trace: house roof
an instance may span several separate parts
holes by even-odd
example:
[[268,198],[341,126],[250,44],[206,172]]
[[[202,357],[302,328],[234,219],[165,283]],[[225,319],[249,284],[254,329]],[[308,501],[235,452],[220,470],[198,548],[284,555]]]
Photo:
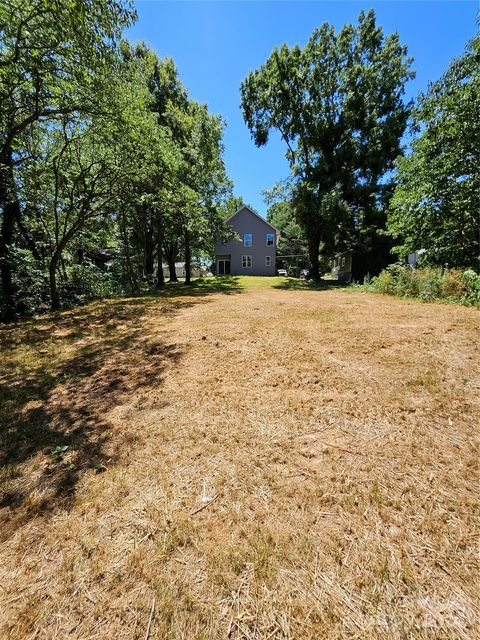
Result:
[[247,205],[242,205],[239,209],[225,220],[225,222],[228,222],[234,218],[238,214],[243,210],[246,209],[267,225],[273,229],[276,233],[276,234],[280,235],[280,230],[270,223],[253,209]]

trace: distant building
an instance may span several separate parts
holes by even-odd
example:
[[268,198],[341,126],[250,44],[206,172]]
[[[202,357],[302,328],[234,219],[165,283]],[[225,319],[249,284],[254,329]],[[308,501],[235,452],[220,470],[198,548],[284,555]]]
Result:
[[333,260],[331,274],[339,281],[348,283],[352,281],[352,252],[344,252],[336,255]]
[[413,268],[415,268],[420,258],[426,253],[426,249],[420,249],[420,250],[413,252],[408,255],[407,261],[409,265]]
[[217,275],[261,275],[265,276],[276,275],[276,249],[280,235],[280,231],[268,222],[250,207],[244,205],[225,221],[231,227],[238,237],[228,241],[216,240],[215,261]]
[[[175,262],[175,270],[177,278],[185,278],[186,275],[185,262]],[[199,277],[206,274],[206,270],[202,270],[199,266],[191,265],[191,277]],[[164,263],[162,266],[163,270],[164,277],[168,278],[170,274],[168,265]]]

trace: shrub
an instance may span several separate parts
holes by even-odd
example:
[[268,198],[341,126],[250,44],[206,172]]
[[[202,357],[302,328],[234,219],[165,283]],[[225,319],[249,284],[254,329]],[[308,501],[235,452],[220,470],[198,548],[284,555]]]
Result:
[[444,300],[469,305],[480,305],[480,275],[471,269],[463,271],[459,269],[421,268],[415,269],[402,264],[395,264],[389,266],[369,282],[363,285],[366,290],[402,297],[416,298],[426,301]]
[[[40,268],[29,250],[14,247],[10,248],[8,258],[12,267],[15,292],[14,303],[14,315],[19,318],[31,316],[40,311],[48,310],[49,294],[47,274]],[[0,287],[0,316],[2,316],[6,306]]]
[[74,264],[69,270],[69,280],[63,283],[59,286],[60,294],[63,306],[69,306],[77,304],[82,304],[90,300],[102,298],[106,298],[119,295],[122,291],[111,272],[101,270],[91,263],[87,263],[83,265]]
[[464,287],[460,301],[464,304],[476,305],[480,304],[480,275],[476,273],[472,268],[461,272],[460,278],[464,286]]

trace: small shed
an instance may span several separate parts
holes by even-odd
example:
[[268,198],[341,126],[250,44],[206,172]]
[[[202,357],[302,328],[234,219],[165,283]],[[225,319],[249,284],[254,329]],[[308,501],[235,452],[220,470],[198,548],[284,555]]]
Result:
[[335,255],[332,264],[332,276],[336,278],[340,282],[350,283],[352,280],[352,252],[344,252]]
[[[185,262],[175,262],[175,270],[177,278],[185,278],[186,274]],[[196,265],[191,264],[191,277],[199,277],[205,274],[202,269]],[[163,263],[163,269],[164,277],[168,278],[170,274],[168,264]]]
[[423,248],[409,254],[407,258],[407,261],[409,265],[413,268],[417,267],[418,263],[421,258],[426,252],[427,251]]

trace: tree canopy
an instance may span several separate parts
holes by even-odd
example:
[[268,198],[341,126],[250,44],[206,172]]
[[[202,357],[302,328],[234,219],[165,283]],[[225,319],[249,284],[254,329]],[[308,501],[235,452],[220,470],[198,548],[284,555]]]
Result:
[[290,200],[307,239],[313,277],[319,277],[318,253],[321,243],[327,248],[350,236],[351,243],[377,228],[380,205],[394,161],[401,151],[400,141],[406,125],[410,107],[402,100],[405,82],[413,76],[406,48],[395,33],[386,37],[376,23],[374,11],[361,12],[357,25],[346,25],[337,33],[327,22],[314,31],[305,47],[283,45],[275,49],[261,68],[248,74],[241,86],[241,104],[245,121],[257,146],[267,144],[270,130],[277,129],[286,146],[286,157],[290,163],[292,191]]
[[[176,260],[184,260],[187,284],[190,280],[191,264],[213,259],[215,238],[233,235],[224,221],[244,203],[242,198],[234,196],[223,158],[224,119],[190,97],[172,58],[162,59],[144,43],[133,45],[122,39],[123,30],[137,19],[131,0],[0,0],[0,319],[7,321],[48,308],[54,309],[100,296],[140,292],[163,287],[166,275],[176,282]],[[328,258],[339,251],[352,250],[355,279],[377,272],[390,261],[392,246],[402,259],[411,251],[426,249],[426,259],[434,265],[479,267],[478,195],[480,191],[479,74],[480,36],[473,38],[462,57],[452,63],[445,75],[420,96],[414,109],[404,101],[404,86],[413,75],[407,51],[396,33],[386,36],[370,10],[338,31],[326,23],[314,31],[304,47],[282,45],[255,71],[250,72],[241,85],[241,110],[256,145],[264,146],[273,130],[282,137],[291,174],[268,193],[268,219],[283,232],[277,254],[292,274],[304,267],[307,253],[312,276],[317,279]],[[411,116],[415,135],[408,154],[403,156],[402,137]]]
[[431,264],[448,267],[468,267],[479,268],[480,144],[479,118],[480,114],[480,37],[478,33],[468,45],[463,55],[452,62],[446,73],[424,93],[420,95],[413,115],[420,133],[419,137],[413,140],[410,153],[397,161],[397,180],[388,221],[388,229],[398,243],[395,250],[401,258],[412,252],[425,248],[424,260]]
[[133,46],[121,39],[122,30],[136,18],[130,2],[112,0],[43,0],[39,2],[8,0],[0,4],[0,205],[1,214],[0,257],[1,285],[0,312],[4,321],[49,306],[56,310],[63,304],[94,296],[164,285],[163,260],[168,263],[171,280],[176,280],[175,261],[182,256],[186,263],[187,283],[190,278],[190,265],[194,256],[211,255],[215,235],[222,226],[222,208],[231,191],[223,160],[223,118],[209,112],[207,107],[190,99],[171,58],[162,60],[144,44]]

